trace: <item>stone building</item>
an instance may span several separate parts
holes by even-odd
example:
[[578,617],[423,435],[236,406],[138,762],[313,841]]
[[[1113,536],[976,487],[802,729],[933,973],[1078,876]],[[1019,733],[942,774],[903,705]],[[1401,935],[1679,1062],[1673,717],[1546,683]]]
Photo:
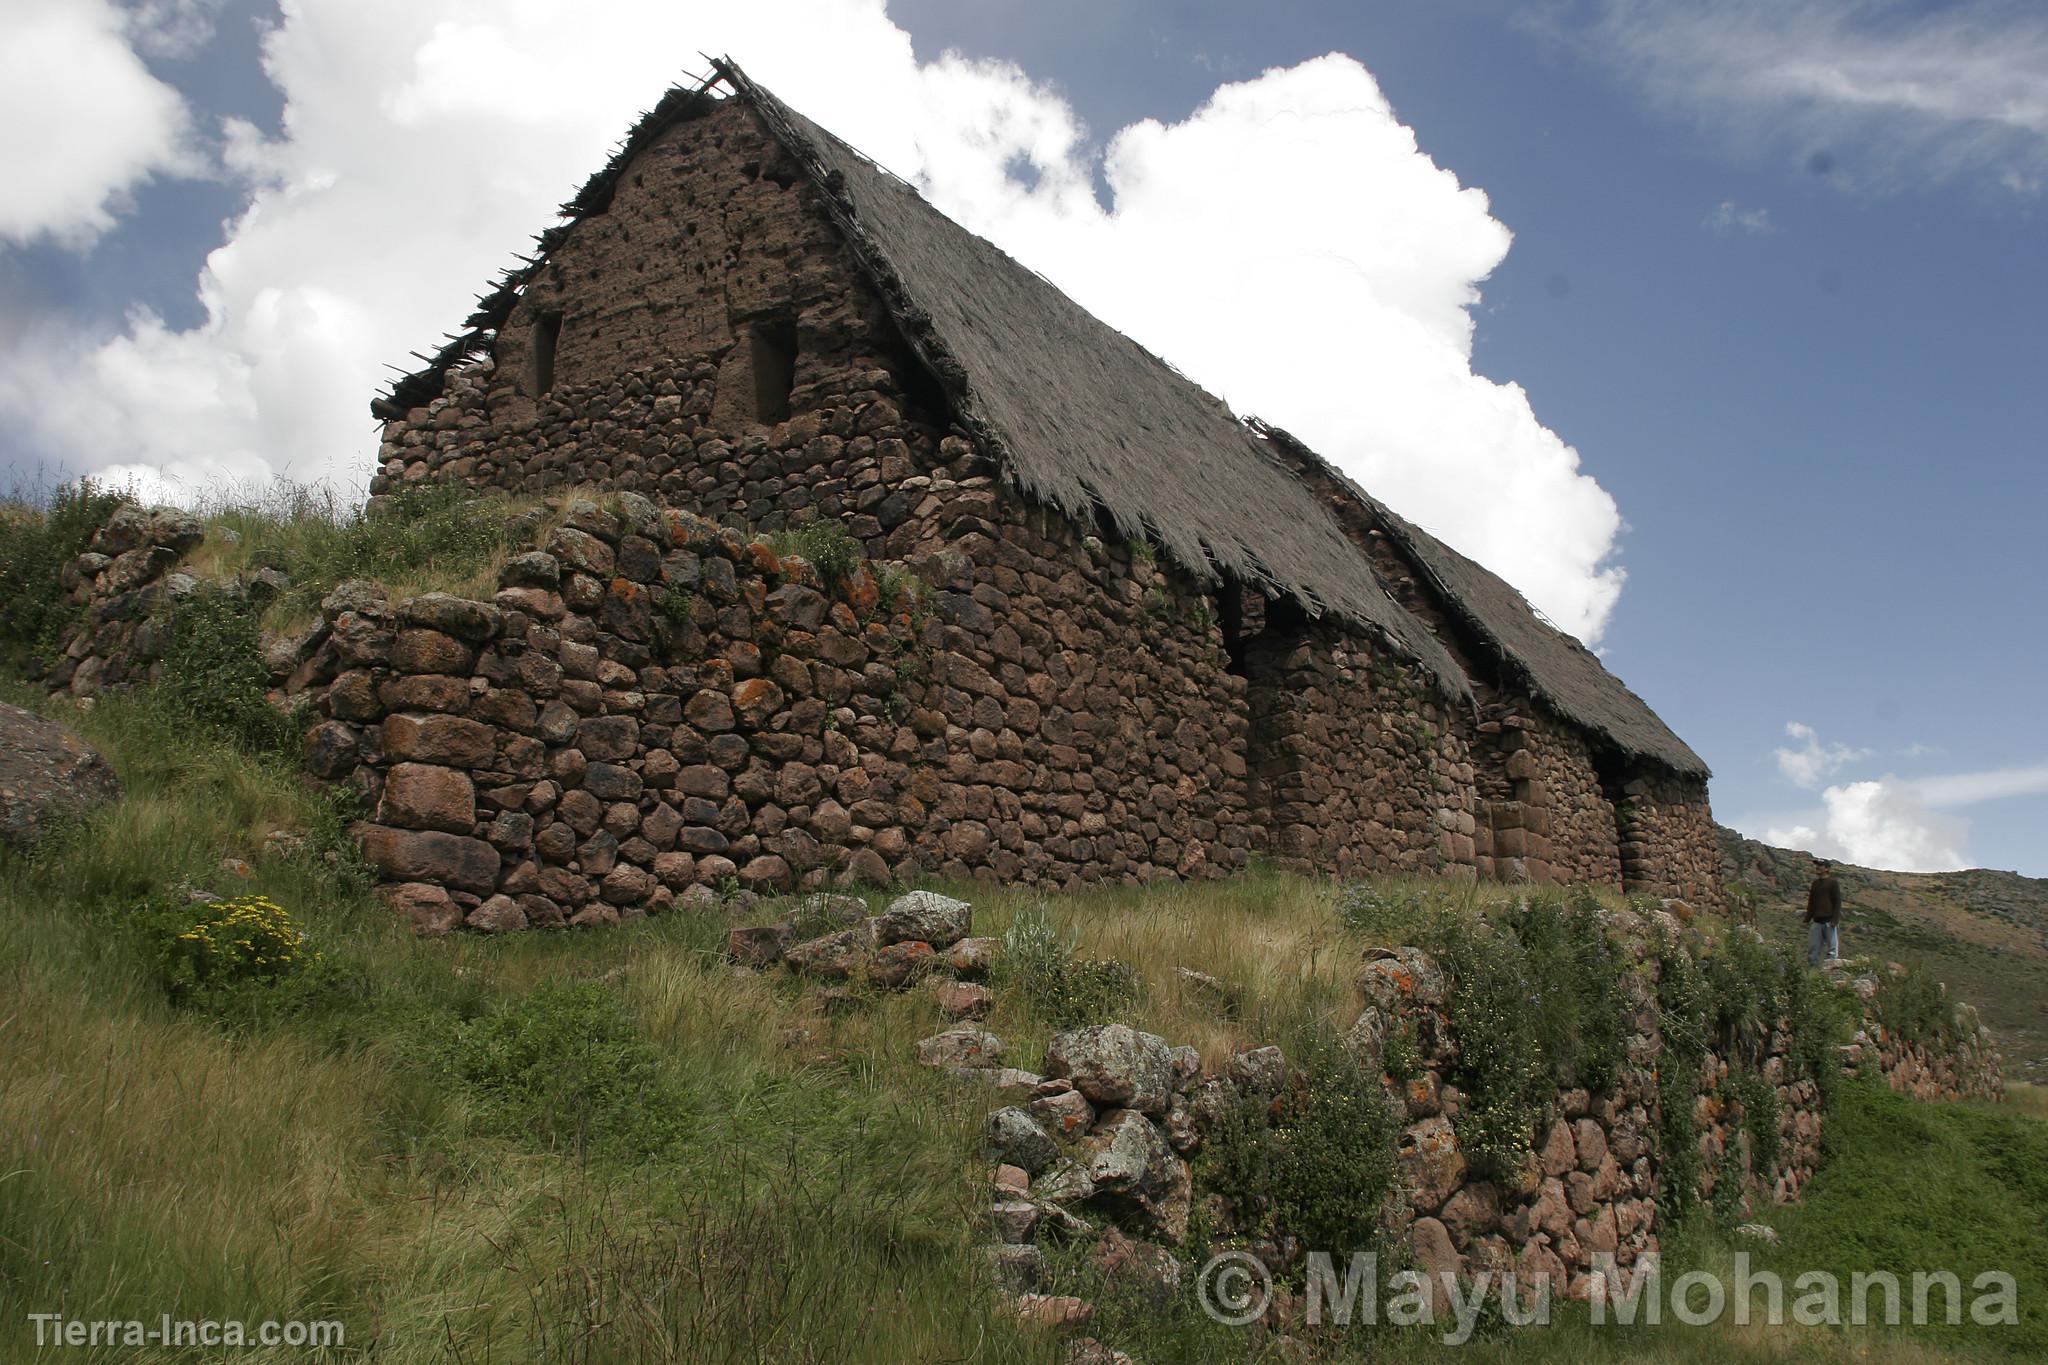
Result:
[[[548,654],[604,685],[560,694],[574,719],[547,736],[507,719],[560,791],[600,767],[629,774],[591,805],[661,825],[645,854],[693,849],[699,864],[762,886],[935,873],[1052,884],[1229,873],[1255,855],[1330,873],[1411,872],[1602,884],[1718,905],[1722,894],[1703,761],[1581,644],[1547,624],[1502,580],[1396,515],[1278,427],[1249,422],[725,63],[708,85],[670,91],[436,356],[373,403],[385,429],[373,494],[434,480],[522,492],[603,490],[689,516],[663,536],[594,528],[595,549],[561,549],[555,619],[511,590],[499,649]],[[906,608],[874,610],[875,574],[864,567],[791,616],[788,564],[701,530],[709,522],[759,533],[836,521],[872,567],[922,585]],[[554,817],[506,765],[480,757],[476,786],[533,815],[541,844],[506,850],[506,866],[571,868],[585,831],[546,842]],[[681,605],[625,629],[640,589]],[[365,739],[366,764],[395,758]]]

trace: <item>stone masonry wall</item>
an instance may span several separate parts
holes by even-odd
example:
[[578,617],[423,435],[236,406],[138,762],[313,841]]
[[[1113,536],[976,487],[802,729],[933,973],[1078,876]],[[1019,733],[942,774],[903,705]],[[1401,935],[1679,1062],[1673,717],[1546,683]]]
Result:
[[1645,771],[1631,776],[1623,785],[1617,812],[1621,831],[1621,858],[1625,888],[1654,895],[1688,898],[1716,911],[1725,907],[1713,817],[1704,785]]
[[[607,212],[580,219],[516,307],[491,355],[452,370],[442,396],[386,424],[372,496],[426,481],[535,494],[589,486],[759,531],[836,521],[876,566],[895,565],[927,586],[916,609],[882,619],[874,602],[844,603],[854,619],[793,631],[757,603],[786,585],[825,589],[734,538],[693,529],[690,547],[587,525],[615,561],[607,577],[555,546],[557,588],[517,581],[508,590],[560,593],[560,617],[500,603],[499,632],[438,655],[335,661],[350,645],[337,617],[274,663],[281,694],[315,696],[326,720],[357,729],[365,782],[393,765],[366,736],[409,709],[477,721],[553,749],[577,747],[494,715],[473,712],[510,685],[480,670],[515,652],[548,656],[576,687],[527,693],[536,716],[557,701],[583,719],[631,718],[656,737],[622,760],[692,766],[711,736],[650,717],[707,690],[773,681],[788,707],[761,722],[772,738],[725,772],[817,766],[828,734],[853,739],[864,778],[813,800],[800,772],[789,793],[708,794],[726,813],[692,837],[711,872],[759,882],[934,871],[1049,884],[1214,874],[1240,868],[1255,850],[1332,873],[1432,872],[1615,882],[1612,823],[1582,740],[1532,702],[1488,693],[1489,720],[1445,704],[1375,643],[1335,621],[1265,633],[1231,659],[1222,596],[1241,593],[1252,616],[1285,614],[1240,587],[1219,588],[1042,508],[1002,485],[905,348],[809,189],[748,112],[735,104],[675,128],[628,169]],[[189,585],[173,568],[188,545],[155,547],[148,562],[81,562],[73,576],[90,617],[54,682],[81,690],[124,679],[156,649],[136,576]],[[1713,886],[1719,862],[1663,847],[1700,833],[1678,783],[1637,797],[1636,858],[1646,887]],[[557,777],[512,777],[498,741],[470,785],[483,793]],[[687,629],[614,592],[615,580],[659,600],[690,593]],[[1411,577],[1397,575],[1396,592],[1457,649],[1456,632]],[[768,672],[786,655],[832,681],[803,699]],[[341,707],[320,693],[331,677],[366,669]],[[402,635],[404,603],[356,611]],[[679,806],[643,776],[642,815]],[[594,830],[578,830],[574,856],[535,864],[582,868]],[[717,581],[667,576],[676,552]],[[826,637],[859,662],[806,657]],[[528,858],[524,845],[500,851],[508,877]],[[555,326],[551,368],[538,354]]]
[[1253,755],[1263,806],[1267,850],[1288,865],[1349,875],[1372,872],[1474,874],[1475,788],[1467,741],[1452,728],[1449,709],[1413,670],[1340,625],[1317,623],[1272,644],[1252,646],[1252,707],[1262,735]]
[[1482,808],[1490,828],[1484,851],[1494,859],[1488,871],[1502,880],[1594,885],[1621,889],[1623,882],[1615,809],[1606,795],[1589,746],[1581,735],[1536,707],[1498,707],[1493,741],[1508,790]]

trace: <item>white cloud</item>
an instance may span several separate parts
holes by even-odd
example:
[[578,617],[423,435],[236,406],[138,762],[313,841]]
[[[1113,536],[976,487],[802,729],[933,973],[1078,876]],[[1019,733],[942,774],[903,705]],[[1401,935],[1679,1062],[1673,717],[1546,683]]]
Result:
[[1922,800],[1931,806],[1947,808],[2048,793],[2048,764],[1917,779],[1911,784]]
[[190,146],[189,114],[179,93],[151,75],[129,44],[126,15],[107,0],[10,0],[0,11],[0,125],[9,131],[0,144],[0,238],[24,243],[46,237],[82,247],[110,227],[131,192],[153,175],[198,173],[203,164]]
[[1818,831],[1806,825],[1767,831],[1766,842],[1801,848],[1858,865],[1901,871],[1947,871],[1970,866],[1963,853],[1967,832],[1965,821],[1931,812],[1910,785],[1888,780],[1858,782],[1828,788],[1822,795],[1825,815],[1824,827]]
[[2048,764],[1910,779],[1891,776],[1829,787],[1821,793],[1822,809],[1790,824],[1769,826],[1762,836],[1768,843],[1803,849],[1861,865],[1900,871],[1945,871],[1967,867],[1968,821],[1953,810],[1986,802],[2048,794]]
[[1841,744],[1823,745],[1813,727],[1799,722],[1789,722],[1785,728],[1786,735],[1801,742],[1798,748],[1780,747],[1774,751],[1780,773],[1796,785],[1805,788],[1818,787],[1824,779],[1849,764],[1871,756],[1871,751]]
[[1500,571],[1564,628],[1596,639],[1623,583],[1610,559],[1621,522],[1611,497],[1579,469],[1577,452],[1538,421],[1523,390],[1472,373],[1472,305],[1511,241],[1484,198],[1424,156],[1362,65],[1335,55],[1224,87],[1184,122],[1137,124],[1110,137],[1099,164],[1113,200],[1096,202],[1094,147],[1068,104],[1014,67],[949,56],[921,66],[878,0],[676,6],[663,0],[618,0],[595,23],[581,6],[302,0],[265,41],[266,70],[287,98],[282,140],[231,126],[223,159],[250,184],[251,204],[207,262],[199,286],[206,322],[180,333],[141,313],[121,336],[42,345],[0,373],[0,402],[58,462],[84,470],[116,462],[194,482],[274,471],[361,487],[375,447],[366,404],[384,369],[460,322],[473,296],[600,161],[625,127],[701,51],[731,51],[759,79],[1229,401],[1292,428],[1397,508]]
[[1617,67],[1659,99],[1682,103],[1744,139],[1778,145],[1801,156],[1829,147],[1855,146],[1861,153],[1858,177],[1870,181],[1976,174],[2022,193],[2037,190],[2048,163],[2048,12],[1999,0],[1967,0],[1915,12],[1891,0],[1741,0],[1702,6],[1676,0],[1605,0],[1591,36]]
[[138,47],[147,55],[176,60],[191,57],[212,40],[224,0],[128,0],[130,12],[129,26]]
[[1739,233],[1752,236],[1767,235],[1775,230],[1767,208],[1743,209],[1733,201],[1722,201],[1706,221],[1706,226],[1718,234]]

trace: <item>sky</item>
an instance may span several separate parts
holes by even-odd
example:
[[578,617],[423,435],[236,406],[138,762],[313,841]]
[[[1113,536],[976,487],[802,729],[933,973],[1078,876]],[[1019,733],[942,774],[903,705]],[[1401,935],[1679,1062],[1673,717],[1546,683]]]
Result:
[[719,52],[1232,404],[1297,432],[1397,509],[1503,574],[1554,622],[1582,637],[1713,766],[1716,815],[1748,834],[1869,865],[1928,871],[1980,864],[2048,876],[2048,645],[2040,587],[2047,576],[2048,10],[2016,0],[1721,0],[1230,2],[1223,0],[698,0],[0,0],[0,113],[14,130],[0,157],[0,486],[32,490],[87,473],[176,501],[255,494],[283,479],[361,492],[376,451],[367,398],[413,350],[430,350],[660,92]]

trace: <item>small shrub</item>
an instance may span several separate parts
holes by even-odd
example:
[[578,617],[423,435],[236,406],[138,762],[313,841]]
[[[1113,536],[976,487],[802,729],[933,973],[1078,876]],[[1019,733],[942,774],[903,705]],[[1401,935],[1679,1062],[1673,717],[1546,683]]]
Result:
[[1539,1032],[1528,1027],[1528,1016],[1542,996],[1528,969],[1527,958],[1511,932],[1476,921],[1454,921],[1434,949],[1454,981],[1447,1003],[1450,1018],[1461,1043],[1452,1076],[1468,1098],[1456,1124],[1460,1142],[1481,1178],[1506,1180],[1514,1177],[1532,1156],[1535,1127],[1554,1095],[1553,1068],[1546,1063]]
[[1534,1019],[1543,1056],[1560,1087],[1584,1086],[1596,1092],[1611,1090],[1624,1055],[1627,1006],[1621,989],[1621,960],[1607,935],[1597,901],[1582,891],[1563,903],[1541,899],[1505,920],[1522,948],[1536,993]]
[[1713,1002],[1703,974],[1681,944],[1660,932],[1654,941],[1658,967],[1657,1000],[1663,1049],[1656,1071],[1660,1118],[1654,1137],[1662,1172],[1656,1192],[1661,1216],[1676,1224],[1697,1204],[1700,1165],[1694,1107],[1701,1072],[1710,1049],[1709,1025]]
[[1766,1177],[1775,1167],[1782,1151],[1781,1106],[1776,1088],[1766,1077],[1752,1070],[1744,1069],[1730,1075],[1728,1087],[1732,1097],[1742,1108],[1743,1131],[1749,1135],[1754,1170]]
[[1395,1144],[1400,1118],[1380,1081],[1341,1041],[1321,1030],[1296,1050],[1294,1085],[1272,1106],[1261,1096],[1246,1096],[1224,1113],[1203,1147],[1203,1187],[1223,1195],[1236,1209],[1237,1231],[1250,1236],[1293,1234],[1307,1247],[1335,1251],[1368,1249],[1377,1244],[1382,1205],[1394,1182],[1397,1162]]
[[1899,1040],[1942,1051],[1955,1045],[1959,1029],[1957,1011],[1938,981],[1918,965],[1906,967],[1903,972],[1879,972],[1877,991],[1871,1001],[1871,1011],[1878,1023]]
[[210,585],[202,585],[176,604],[169,617],[168,639],[155,698],[177,713],[252,753],[281,753],[294,746],[301,732],[299,720],[268,701],[269,676],[262,659],[262,637],[256,618],[245,603]]
[[1117,960],[1082,957],[1076,953],[1077,938],[1060,936],[1043,910],[1021,913],[1005,932],[998,968],[1006,984],[1023,996],[1039,1016],[1059,1028],[1113,1021],[1128,1014],[1138,1001],[1139,977],[1132,965]]
[[692,622],[695,597],[691,592],[670,587],[659,596],[657,607],[667,619],[678,626],[687,625]]
[[58,488],[44,508],[21,502],[0,503],[0,650],[17,661],[51,655],[65,629],[79,613],[60,585],[60,574],[67,564],[86,549],[93,535],[124,499],[86,479]]
[[301,970],[319,958],[290,914],[268,898],[252,896],[156,910],[145,918],[156,951],[159,979],[172,999],[182,1003],[212,993],[253,984],[273,983]]
[[900,563],[882,562],[874,566],[878,595],[878,609],[885,613],[893,613],[900,607],[909,607],[915,615],[927,591],[927,584]]
[[512,1004],[459,1026],[453,1044],[454,1073],[478,1098],[486,1125],[553,1149],[571,1149],[580,1157],[594,1151],[626,1156],[652,1156],[671,1149],[684,1134],[687,1108],[681,1093],[664,1072],[658,1052],[638,1031],[618,999],[599,984],[543,985]]
[[865,550],[840,521],[820,519],[790,530],[773,533],[767,539],[779,555],[797,555],[809,562],[826,585],[836,584],[854,571],[865,559]]

